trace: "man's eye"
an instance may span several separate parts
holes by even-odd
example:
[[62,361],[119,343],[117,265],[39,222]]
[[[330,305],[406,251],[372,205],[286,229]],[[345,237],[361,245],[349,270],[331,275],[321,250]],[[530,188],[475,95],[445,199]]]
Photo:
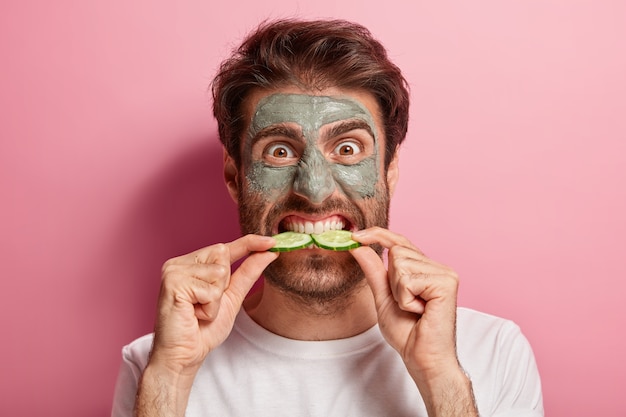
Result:
[[280,159],[285,158],[290,158],[295,157],[295,152],[288,146],[284,144],[275,144],[268,147],[265,152],[269,156]]
[[360,154],[361,150],[357,144],[351,141],[347,141],[341,143],[335,148],[334,153],[340,156],[350,156]]

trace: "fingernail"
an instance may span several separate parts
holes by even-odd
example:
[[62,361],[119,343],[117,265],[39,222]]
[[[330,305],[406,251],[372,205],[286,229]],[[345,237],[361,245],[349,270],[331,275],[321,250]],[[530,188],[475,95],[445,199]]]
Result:
[[366,236],[367,232],[368,231],[363,230],[360,230],[353,232],[353,236],[358,238]]

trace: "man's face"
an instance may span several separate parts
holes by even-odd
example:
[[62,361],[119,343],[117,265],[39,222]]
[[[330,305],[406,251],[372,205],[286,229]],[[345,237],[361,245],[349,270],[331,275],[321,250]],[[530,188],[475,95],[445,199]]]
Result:
[[[241,144],[242,162],[238,174],[238,199],[242,232],[270,235],[289,230],[317,234],[330,229],[358,230],[376,225],[388,227],[389,188],[384,167],[384,136],[377,103],[369,93],[335,90],[326,90],[318,94],[307,93],[296,89],[285,89],[269,93],[254,93],[248,102],[249,126]],[[323,302],[346,294],[363,280],[363,273],[350,253],[329,251],[316,248],[284,253],[265,270],[266,281],[284,290],[307,299]]]

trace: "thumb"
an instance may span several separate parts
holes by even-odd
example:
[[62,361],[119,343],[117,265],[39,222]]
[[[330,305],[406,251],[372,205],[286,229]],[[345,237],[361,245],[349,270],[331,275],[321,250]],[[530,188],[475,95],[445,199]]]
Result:
[[387,271],[383,262],[379,255],[371,248],[367,246],[361,246],[350,251],[353,256],[359,264],[365,275],[367,281],[371,289],[377,304],[388,298],[392,295],[387,276]]
[[280,255],[276,252],[271,252],[256,252],[247,257],[241,264],[237,270],[232,275],[230,285],[226,291],[232,296],[233,302],[240,306],[248,293],[254,284],[267,266]]

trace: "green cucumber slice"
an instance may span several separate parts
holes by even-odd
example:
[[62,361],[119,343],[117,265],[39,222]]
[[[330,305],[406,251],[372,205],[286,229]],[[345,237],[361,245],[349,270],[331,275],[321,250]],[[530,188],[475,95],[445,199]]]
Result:
[[276,241],[276,245],[268,250],[274,252],[285,252],[292,251],[308,247],[310,245],[313,243],[312,237],[308,234],[301,233],[289,231],[272,236]]
[[351,238],[352,232],[345,230],[330,230],[319,234],[312,234],[311,236],[314,242],[318,247],[329,250],[338,251],[343,251],[355,248],[360,246],[360,243],[355,241]]

